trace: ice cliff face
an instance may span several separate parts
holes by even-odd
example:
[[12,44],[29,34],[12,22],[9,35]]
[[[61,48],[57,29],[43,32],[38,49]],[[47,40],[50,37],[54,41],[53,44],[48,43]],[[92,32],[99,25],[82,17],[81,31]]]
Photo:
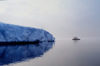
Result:
[[9,24],[0,23],[0,41],[33,41],[37,40],[42,41],[54,41],[55,40],[53,36],[48,32],[42,29],[31,28],[29,27],[24,27],[15,25]]

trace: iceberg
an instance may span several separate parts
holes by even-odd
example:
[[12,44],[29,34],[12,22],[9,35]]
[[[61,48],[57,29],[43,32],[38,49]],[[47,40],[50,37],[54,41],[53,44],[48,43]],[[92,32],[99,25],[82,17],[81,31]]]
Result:
[[[24,27],[16,25],[1,23],[0,24],[0,65],[6,65],[12,63],[18,62],[21,61],[26,61],[24,60],[33,58],[37,57],[40,57],[47,51],[52,48],[54,43],[55,39],[53,36],[53,35],[46,31],[42,29],[28,27]],[[24,45],[21,43],[25,43]],[[34,44],[31,44],[32,43]]]
[[24,27],[16,25],[1,23],[0,24],[0,42],[6,42],[17,41],[15,42],[20,41],[37,41],[37,40],[42,42],[45,41],[49,41],[50,42],[55,40],[56,39],[52,36],[53,35],[48,32],[42,29],[28,27]]

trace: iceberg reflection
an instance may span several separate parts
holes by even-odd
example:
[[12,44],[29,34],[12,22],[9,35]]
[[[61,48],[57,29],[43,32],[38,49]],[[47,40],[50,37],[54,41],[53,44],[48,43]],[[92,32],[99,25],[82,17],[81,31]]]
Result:
[[51,48],[53,47],[53,43],[55,42],[43,42],[36,44],[32,44],[18,45],[17,44],[13,45],[0,45],[0,65],[3,65],[12,63],[20,61],[24,61],[31,58],[40,57],[42,55]]

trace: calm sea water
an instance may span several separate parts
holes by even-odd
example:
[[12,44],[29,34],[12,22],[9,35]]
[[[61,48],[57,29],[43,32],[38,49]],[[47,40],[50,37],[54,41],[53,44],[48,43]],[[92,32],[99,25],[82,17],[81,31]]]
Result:
[[52,49],[45,53],[44,54],[43,56],[33,59],[32,59],[25,61],[17,63],[10,64],[9,66],[100,66],[100,39],[83,39],[79,41],[67,40],[56,40],[56,41]]

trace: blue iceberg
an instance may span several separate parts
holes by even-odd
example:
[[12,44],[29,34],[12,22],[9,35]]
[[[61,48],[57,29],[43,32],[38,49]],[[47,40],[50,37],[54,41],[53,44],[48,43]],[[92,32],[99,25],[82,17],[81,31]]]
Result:
[[[12,63],[20,61],[24,61],[24,60],[32,58],[39,57],[42,55],[51,48],[53,47],[53,45],[55,38],[48,32],[42,29],[33,28],[29,27],[24,27],[15,25],[9,24],[0,23],[0,65],[3,65]],[[26,43],[27,44],[22,44],[22,43]]]
[[3,42],[4,40],[4,42],[8,41],[6,42],[15,41],[37,41],[35,40],[42,41],[54,41],[55,40],[53,36],[51,36],[53,35],[48,32],[42,29],[33,28],[29,27],[24,27],[15,25],[9,24],[0,23],[0,41]]

